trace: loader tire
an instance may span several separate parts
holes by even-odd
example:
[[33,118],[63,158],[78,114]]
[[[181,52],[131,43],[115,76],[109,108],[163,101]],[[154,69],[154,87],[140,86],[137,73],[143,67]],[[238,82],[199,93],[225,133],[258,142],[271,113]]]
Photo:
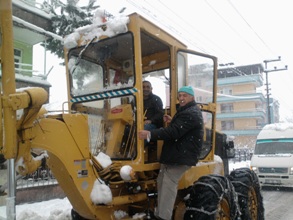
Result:
[[264,220],[264,212],[263,199],[260,190],[260,186],[257,175],[252,171],[248,168],[240,168],[231,172],[229,177],[233,185],[238,196],[238,201],[240,208],[240,219],[245,220]]
[[87,220],[81,216],[73,209],[71,209],[71,214],[72,220]]
[[0,165],[4,163],[6,160],[3,154],[0,154]]
[[217,175],[211,175],[203,176],[198,179],[191,188],[190,191],[189,198],[185,201],[186,207],[186,211],[184,215],[184,220],[190,220],[194,219],[199,220],[228,220],[235,219],[238,211],[236,206],[237,202],[237,196],[235,192],[232,184],[228,178],[223,176]]

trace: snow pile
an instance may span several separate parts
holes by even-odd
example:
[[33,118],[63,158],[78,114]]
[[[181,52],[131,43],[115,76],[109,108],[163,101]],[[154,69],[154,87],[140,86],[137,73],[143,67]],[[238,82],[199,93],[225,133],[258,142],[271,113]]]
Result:
[[101,152],[94,158],[96,158],[99,163],[100,163],[103,168],[105,168],[112,164],[112,161],[110,157],[102,152]]
[[144,219],[146,215],[145,213],[137,213],[131,218],[134,219]]
[[[94,184],[93,188],[90,195],[91,201],[95,204],[107,204],[111,203],[112,199],[112,194],[111,190],[107,184],[102,180],[101,179],[97,179]],[[128,165],[124,165],[120,170],[120,172],[121,178],[125,181],[129,181],[135,177],[135,173],[132,167]],[[105,168],[112,164],[110,157],[102,152],[101,152],[94,158],[96,158],[103,168]]]
[[220,156],[216,155],[214,155],[214,161],[206,162],[201,162],[201,161],[196,164],[197,167],[203,166],[207,166],[208,164],[213,165],[215,165],[213,170],[213,174],[219,174],[219,175],[224,172],[223,168],[222,163],[223,162]]
[[280,131],[284,131],[288,129],[293,129],[293,123],[275,123],[273,124],[269,124],[265,126],[264,126],[263,130],[273,130]]
[[250,164],[251,162],[250,160],[238,162],[232,162],[232,159],[229,163],[229,173],[236,169],[243,168],[250,168]]
[[[52,210],[50,213],[50,217],[48,217],[48,220],[72,220],[70,212],[71,208],[71,207],[66,210],[60,209]],[[19,220],[37,220],[44,219],[40,214],[39,216],[36,212],[29,210],[23,210],[25,211],[21,212],[17,218]]]
[[[215,166],[213,172],[213,174],[216,174],[221,175],[221,174],[223,171],[223,167],[221,166]],[[216,155],[214,155],[214,161],[219,164],[222,164],[223,162],[223,161],[220,156]]]
[[[16,219],[19,220],[41,220],[39,219],[46,220],[71,220],[71,211],[72,207],[68,199],[64,198],[65,199],[55,199],[47,201],[45,201],[37,203],[26,204],[16,205]],[[6,207],[1,205],[0,210],[0,219],[5,219]]]
[[23,157],[20,157],[17,161],[15,165],[15,168],[18,173],[22,172],[19,170],[20,168],[24,170],[25,170],[25,167],[27,166],[25,166]]
[[265,139],[275,139],[292,138],[293,136],[293,123],[276,123],[272,124],[269,124],[263,127],[263,128],[260,132],[257,137],[258,140]]
[[[107,186],[103,180],[99,179],[98,178],[95,182],[92,190],[90,196],[91,199],[94,204],[107,204],[111,202],[112,200],[112,194],[111,189]],[[102,152],[100,152],[95,158],[101,165],[104,169],[105,168],[112,164],[110,157]]]
[[41,155],[35,156],[37,157],[32,156],[32,161],[25,161],[23,157],[20,157],[17,161],[15,165],[16,171],[19,173],[25,173],[27,170],[26,163],[30,163],[36,161],[40,161],[44,159],[44,158],[48,158],[48,155],[46,151],[44,151],[39,154]]
[[123,166],[120,170],[120,174],[121,178],[125,181],[131,181],[129,180],[134,179],[134,171],[132,167],[128,165]]
[[94,184],[90,197],[92,202],[95,204],[107,204],[111,202],[112,200],[112,195],[111,190],[101,179],[97,179]]
[[104,36],[106,36],[111,37],[121,33],[124,33],[128,31],[127,25],[129,22],[129,17],[124,15],[120,15],[115,17],[110,20],[107,21],[105,17],[105,12],[101,9],[97,9],[93,18],[93,24],[78,28],[72,33],[64,38],[64,46],[68,49],[72,48],[77,46],[79,39],[81,44],[85,44],[86,42],[90,41],[95,38],[99,39],[99,37]]
[[121,219],[129,215],[124,211],[120,210],[116,210],[118,211],[114,211],[115,220],[116,219]]

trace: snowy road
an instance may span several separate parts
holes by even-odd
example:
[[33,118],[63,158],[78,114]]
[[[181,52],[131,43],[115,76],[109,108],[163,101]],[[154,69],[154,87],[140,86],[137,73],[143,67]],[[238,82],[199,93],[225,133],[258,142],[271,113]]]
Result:
[[289,220],[293,219],[293,211],[292,207],[293,201],[293,189],[283,188],[278,189],[274,188],[263,188],[261,192],[263,197],[264,204],[265,210],[265,219],[268,220]]

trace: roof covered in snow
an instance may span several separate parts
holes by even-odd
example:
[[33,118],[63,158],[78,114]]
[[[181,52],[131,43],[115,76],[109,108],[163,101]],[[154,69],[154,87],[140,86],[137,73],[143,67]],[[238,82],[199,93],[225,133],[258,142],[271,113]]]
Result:
[[275,123],[273,124],[269,124],[265,126],[264,127],[259,134],[257,138],[258,139],[274,139],[289,138],[293,138],[293,123]]

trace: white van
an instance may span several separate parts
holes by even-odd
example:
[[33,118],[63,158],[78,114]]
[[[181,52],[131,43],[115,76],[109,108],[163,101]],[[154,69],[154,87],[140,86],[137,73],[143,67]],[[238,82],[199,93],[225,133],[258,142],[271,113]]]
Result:
[[251,168],[257,175],[259,179],[261,186],[276,186],[293,187],[293,123],[276,123],[274,124],[268,124],[262,129],[257,137],[254,153],[251,159]]

